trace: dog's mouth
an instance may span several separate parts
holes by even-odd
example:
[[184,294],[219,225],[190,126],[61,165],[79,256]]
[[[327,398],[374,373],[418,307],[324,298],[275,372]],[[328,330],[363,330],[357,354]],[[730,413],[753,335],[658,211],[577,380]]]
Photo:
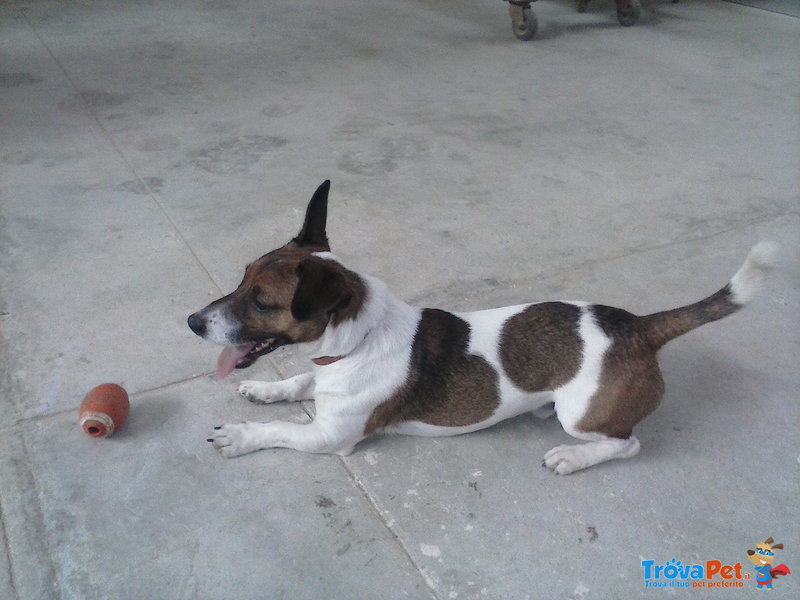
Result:
[[243,369],[252,365],[259,357],[268,354],[289,342],[284,337],[275,337],[258,342],[254,342],[241,345],[225,347],[218,359],[217,366],[217,373],[220,380],[226,377],[235,369]]

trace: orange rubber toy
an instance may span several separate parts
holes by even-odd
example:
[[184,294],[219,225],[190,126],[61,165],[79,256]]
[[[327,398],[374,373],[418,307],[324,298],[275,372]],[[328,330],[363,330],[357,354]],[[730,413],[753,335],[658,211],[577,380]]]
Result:
[[110,436],[123,425],[129,414],[129,401],[127,392],[121,386],[111,383],[104,383],[90,390],[81,403],[79,414],[79,422],[84,432],[89,436],[98,438]]

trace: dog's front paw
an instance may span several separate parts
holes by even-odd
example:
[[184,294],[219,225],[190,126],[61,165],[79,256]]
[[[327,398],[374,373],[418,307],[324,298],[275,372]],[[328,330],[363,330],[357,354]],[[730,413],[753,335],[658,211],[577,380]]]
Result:
[[208,440],[221,455],[227,458],[231,458],[255,451],[261,449],[259,442],[260,437],[257,432],[259,424],[251,423],[244,423],[240,424],[227,424],[219,427],[215,427],[211,436]]
[[273,383],[249,380],[241,381],[238,387],[238,391],[241,396],[254,403],[259,404],[265,404],[277,402],[285,399],[279,387]]
[[567,475],[586,467],[582,456],[583,452],[583,447],[579,445],[560,445],[547,452],[544,456],[544,461],[543,465],[558,475]]

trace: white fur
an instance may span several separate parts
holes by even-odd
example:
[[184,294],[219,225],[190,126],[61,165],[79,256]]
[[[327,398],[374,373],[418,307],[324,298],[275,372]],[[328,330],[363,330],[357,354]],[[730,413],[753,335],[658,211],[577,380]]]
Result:
[[266,382],[247,380],[240,383],[238,390],[241,395],[252,402],[265,404],[283,401],[291,402],[312,399],[314,394],[314,373],[305,373],[285,380],[274,382]]
[[744,263],[730,281],[732,300],[737,304],[743,305],[750,301],[763,282],[767,274],[774,268],[776,256],[779,248],[777,244],[767,241],[762,241],[755,245],[748,254]]
[[554,392],[555,410],[559,420],[567,433],[580,438],[584,435],[577,431],[576,426],[587,412],[590,400],[597,390],[599,386],[603,360],[605,353],[611,344],[611,340],[597,324],[590,308],[582,303],[572,303],[581,307],[581,313],[578,332],[582,342],[582,362],[579,370],[574,378]]
[[236,337],[239,331],[239,325],[228,311],[221,307],[217,306],[210,310],[205,314],[206,324],[206,334],[203,338],[214,344],[225,346],[234,345]]

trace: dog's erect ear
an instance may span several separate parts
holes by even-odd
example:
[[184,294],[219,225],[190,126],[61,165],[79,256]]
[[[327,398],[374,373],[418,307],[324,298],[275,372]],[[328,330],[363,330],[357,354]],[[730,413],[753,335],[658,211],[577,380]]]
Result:
[[344,276],[335,264],[324,259],[310,258],[301,262],[296,269],[299,279],[291,305],[291,311],[293,318],[299,321],[304,321],[333,312],[338,308],[344,306],[349,303],[352,293],[347,284]]
[[330,187],[330,180],[326,180],[317,188],[308,205],[303,226],[300,232],[291,242],[299,246],[312,246],[321,247],[327,250],[330,249],[326,233],[327,209],[328,194]]

